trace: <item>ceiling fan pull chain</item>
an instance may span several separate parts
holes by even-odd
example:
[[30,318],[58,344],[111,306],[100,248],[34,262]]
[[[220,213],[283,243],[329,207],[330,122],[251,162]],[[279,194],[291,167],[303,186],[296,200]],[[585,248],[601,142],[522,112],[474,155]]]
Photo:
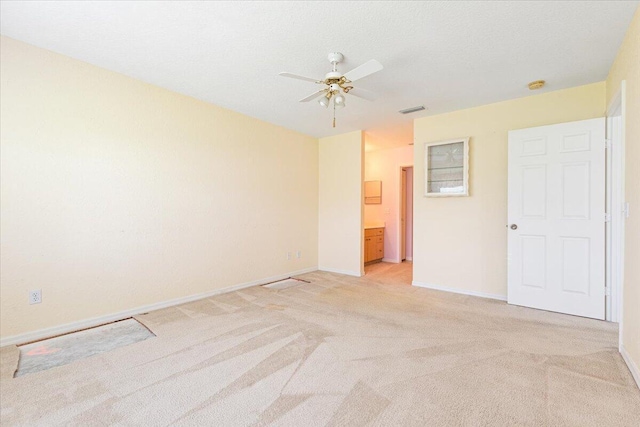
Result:
[[333,104],[333,128],[335,128],[335,121],[336,123],[335,114],[335,101]]

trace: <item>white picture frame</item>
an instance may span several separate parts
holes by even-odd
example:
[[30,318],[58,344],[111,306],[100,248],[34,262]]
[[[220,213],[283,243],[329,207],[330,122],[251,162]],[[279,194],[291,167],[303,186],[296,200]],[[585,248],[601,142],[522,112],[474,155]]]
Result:
[[469,137],[465,137],[442,141],[425,143],[425,154],[424,152],[425,170],[424,193],[425,197],[464,197],[469,196]]

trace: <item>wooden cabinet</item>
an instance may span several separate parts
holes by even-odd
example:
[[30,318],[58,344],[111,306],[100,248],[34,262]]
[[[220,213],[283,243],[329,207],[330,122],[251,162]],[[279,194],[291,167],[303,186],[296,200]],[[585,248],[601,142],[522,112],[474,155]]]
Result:
[[384,228],[372,228],[364,230],[364,263],[381,261],[384,256]]

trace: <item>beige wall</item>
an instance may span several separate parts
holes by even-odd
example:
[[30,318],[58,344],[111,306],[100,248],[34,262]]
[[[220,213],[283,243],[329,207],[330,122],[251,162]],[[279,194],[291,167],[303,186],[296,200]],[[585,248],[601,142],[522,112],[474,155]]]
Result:
[[398,222],[400,213],[399,209],[400,203],[400,167],[413,165],[413,146],[407,146],[398,148],[378,150],[365,153],[365,180],[382,180],[382,204],[365,205],[365,224],[385,222],[384,256],[385,261],[399,262],[400,253],[399,248]]
[[626,159],[625,178],[625,197],[630,206],[630,215],[625,224],[625,258],[623,308],[623,324],[622,343],[637,369],[640,368],[640,185],[640,25],[640,7],[636,12],[616,59],[609,73],[606,83],[607,106],[620,89],[622,79],[626,81],[626,92],[625,96],[626,104],[625,131],[625,155]]
[[[128,77],[3,37],[1,41],[1,221],[0,336],[6,337],[239,284],[316,266],[318,241],[318,143],[316,139],[141,82]],[[38,305],[27,305],[28,290],[42,288],[43,302]],[[302,251],[301,259],[286,260],[286,252]]]
[[[415,143],[414,148],[414,282],[495,296],[506,296],[507,250],[507,132],[510,130],[599,117],[604,116],[605,94],[605,82],[547,93],[419,119],[414,122]],[[470,136],[470,197],[424,198],[424,143]]]
[[318,264],[320,270],[329,271],[358,276],[363,275],[363,231],[362,227],[363,215],[363,179],[364,135],[360,130],[331,137],[321,138],[319,142],[319,247]]

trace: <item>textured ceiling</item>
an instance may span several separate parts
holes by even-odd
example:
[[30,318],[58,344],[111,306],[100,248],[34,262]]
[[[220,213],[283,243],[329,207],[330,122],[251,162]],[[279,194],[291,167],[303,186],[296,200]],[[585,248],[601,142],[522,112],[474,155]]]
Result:
[[[525,83],[539,78],[549,81],[543,92],[604,80],[639,2],[590,1],[550,2],[138,2],[131,1],[37,2],[0,2],[2,34],[279,125],[318,137],[362,129],[366,130],[369,149],[403,145],[413,141],[412,122],[413,118],[530,95]],[[381,71],[358,82],[359,86],[377,92],[380,96],[375,103],[347,96],[347,107],[337,112],[337,128],[331,129],[331,113],[314,102],[302,104],[297,101],[317,89],[313,83],[283,78],[277,73],[286,71],[319,78],[331,69],[326,57],[330,51],[341,51],[346,57],[339,69],[344,72],[374,57],[386,67]],[[406,116],[398,115],[398,110],[424,104],[428,110]]]

